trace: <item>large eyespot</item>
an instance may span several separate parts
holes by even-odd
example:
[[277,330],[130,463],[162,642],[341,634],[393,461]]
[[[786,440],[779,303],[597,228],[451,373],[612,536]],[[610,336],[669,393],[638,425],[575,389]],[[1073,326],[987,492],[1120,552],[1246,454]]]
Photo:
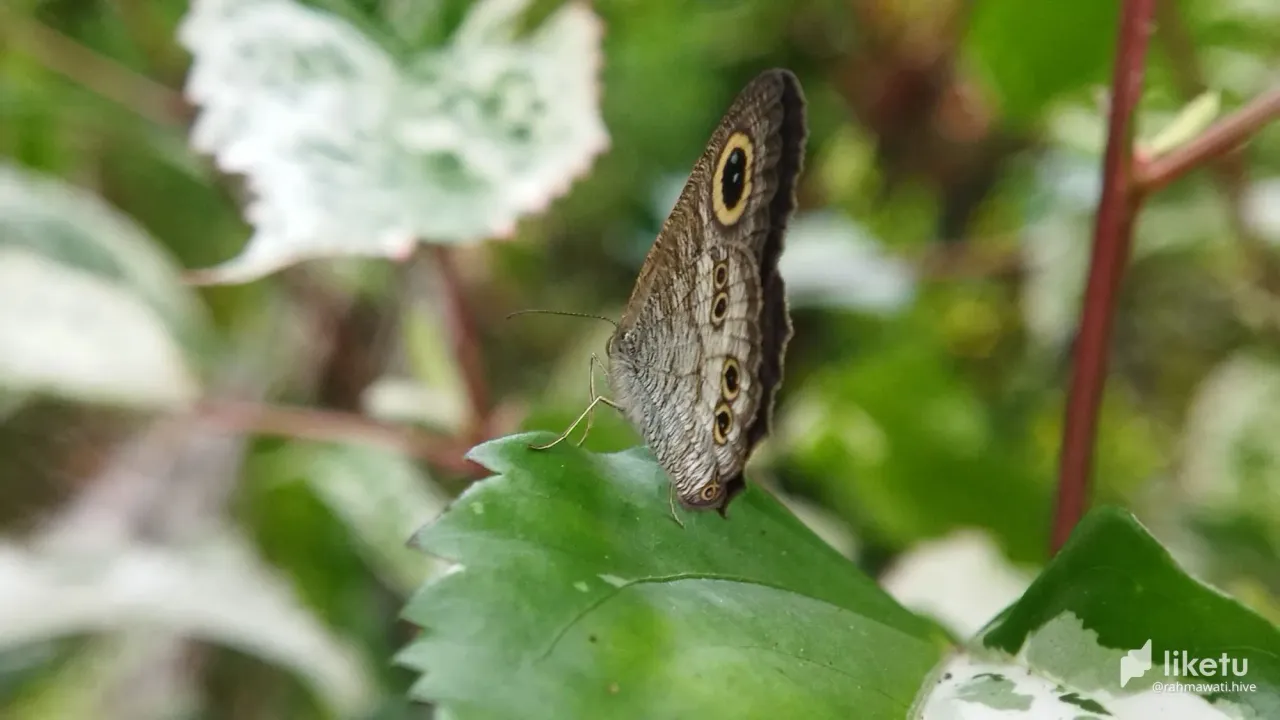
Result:
[[727,315],[728,307],[728,294],[722,290],[714,298],[711,310],[711,321],[714,325],[718,326],[723,323]]
[[714,482],[702,488],[698,493],[698,499],[705,503],[711,503],[716,499],[720,491],[720,484]]
[[751,177],[753,158],[753,145],[745,133],[738,131],[730,135],[718,158],[712,184],[712,204],[715,215],[719,222],[726,226],[735,225],[742,216],[750,197],[752,184]]
[[721,402],[717,407],[714,414],[713,435],[715,442],[720,445],[726,444],[728,440],[728,434],[732,428],[733,420],[733,415],[731,410],[727,403]]
[[721,388],[724,399],[731,401],[738,396],[740,389],[740,367],[736,358],[730,356],[725,358],[722,370],[722,379]]
[[726,262],[722,261],[715,265],[713,272],[714,289],[719,290],[724,289],[728,283],[728,267]]

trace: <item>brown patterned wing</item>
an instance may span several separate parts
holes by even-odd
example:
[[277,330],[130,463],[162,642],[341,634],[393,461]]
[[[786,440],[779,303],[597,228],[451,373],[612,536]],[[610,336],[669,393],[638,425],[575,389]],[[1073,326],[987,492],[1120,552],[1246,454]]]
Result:
[[687,507],[722,511],[742,485],[742,469],[755,446],[768,433],[774,396],[782,377],[783,356],[791,331],[783,283],[777,269],[787,222],[795,206],[795,183],[802,167],[806,135],[804,98],[797,79],[787,70],[770,70],[755,78],[740,94],[717,128],[647,258],[609,350],[615,396],[670,476],[680,501]]

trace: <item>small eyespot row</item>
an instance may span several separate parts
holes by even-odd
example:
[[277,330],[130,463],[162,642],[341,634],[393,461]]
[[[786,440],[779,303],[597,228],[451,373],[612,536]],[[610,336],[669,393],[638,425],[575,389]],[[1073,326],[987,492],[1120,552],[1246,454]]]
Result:
[[719,492],[719,484],[713,481],[712,483],[702,488],[698,493],[701,500],[705,502],[710,502],[715,499]]
[[740,380],[740,367],[737,359],[732,356],[727,356],[724,361],[722,369],[721,380],[721,385],[722,397],[727,401],[732,401],[737,397],[741,389]]
[[713,435],[715,442],[720,445],[726,444],[728,440],[728,435],[732,427],[733,421],[733,416],[732,411],[726,402],[721,402],[717,407],[714,414]]
[[728,294],[724,291],[720,291],[714,298],[711,310],[711,321],[713,325],[717,327],[723,323],[727,315],[728,307]]
[[713,282],[715,290],[722,290],[728,285],[728,267],[726,261],[720,261],[715,266],[713,272]]

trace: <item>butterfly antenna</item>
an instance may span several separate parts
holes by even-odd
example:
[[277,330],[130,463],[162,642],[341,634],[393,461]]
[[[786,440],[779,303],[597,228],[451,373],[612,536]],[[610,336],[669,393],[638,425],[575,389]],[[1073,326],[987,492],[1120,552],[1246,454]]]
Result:
[[527,314],[548,314],[588,318],[600,320],[610,323],[617,329],[618,323],[612,319],[602,316],[592,314],[562,311],[538,309],[528,309],[511,313],[506,316],[506,320],[516,316]]

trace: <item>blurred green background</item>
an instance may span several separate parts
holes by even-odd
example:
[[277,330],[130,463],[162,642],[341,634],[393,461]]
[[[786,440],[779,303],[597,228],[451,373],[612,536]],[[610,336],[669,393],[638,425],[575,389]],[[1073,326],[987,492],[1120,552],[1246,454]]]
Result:
[[[801,78],[811,107],[808,158],[784,267],[796,322],[774,436],[755,458],[748,478],[776,491],[874,576],[923,543],[972,527],[988,534],[1007,560],[1032,568],[1046,559],[1065,393],[1096,202],[1117,3],[1105,0],[1050,4],[1007,0],[600,1],[591,6],[603,23],[601,110],[611,144],[547,211],[523,217],[512,238],[423,249],[407,260],[312,260],[246,285],[202,287],[187,307],[182,288],[147,286],[204,388],[192,413],[151,412],[124,398],[0,388],[0,704],[6,717],[312,717],[371,707],[378,718],[430,717],[402,699],[412,676],[388,663],[414,631],[396,618],[407,595],[439,567],[403,547],[404,540],[482,473],[461,458],[473,443],[522,428],[562,429],[587,402],[588,360],[612,330],[604,323],[543,315],[504,319],[513,310],[541,308],[617,316],[651,242],[714,125],[743,84],[765,67],[788,66]],[[1268,128],[1243,150],[1153,196],[1141,216],[1119,313],[1096,452],[1095,500],[1126,505],[1195,573],[1280,622],[1280,128]],[[168,0],[7,0],[0,8],[0,152],[11,167],[73,185],[130,217],[177,268],[203,270],[238,255],[250,234],[246,186],[187,145],[195,109],[181,95],[190,58],[175,36],[188,3]],[[1252,0],[1161,2],[1139,121],[1139,142],[1156,137],[1189,102],[1211,89],[1225,113],[1272,86],[1280,61],[1280,5]],[[316,0],[310,4],[345,19],[400,63],[445,42],[470,9],[457,0]],[[0,248],[39,244],[60,263],[133,282],[123,259],[51,224],[33,226],[15,201],[0,210]],[[587,447],[613,451],[638,442],[623,419],[600,411]],[[534,29],[560,3],[537,1],[525,21]],[[107,577],[84,581],[86,551]],[[100,326],[104,352],[128,339]]]

